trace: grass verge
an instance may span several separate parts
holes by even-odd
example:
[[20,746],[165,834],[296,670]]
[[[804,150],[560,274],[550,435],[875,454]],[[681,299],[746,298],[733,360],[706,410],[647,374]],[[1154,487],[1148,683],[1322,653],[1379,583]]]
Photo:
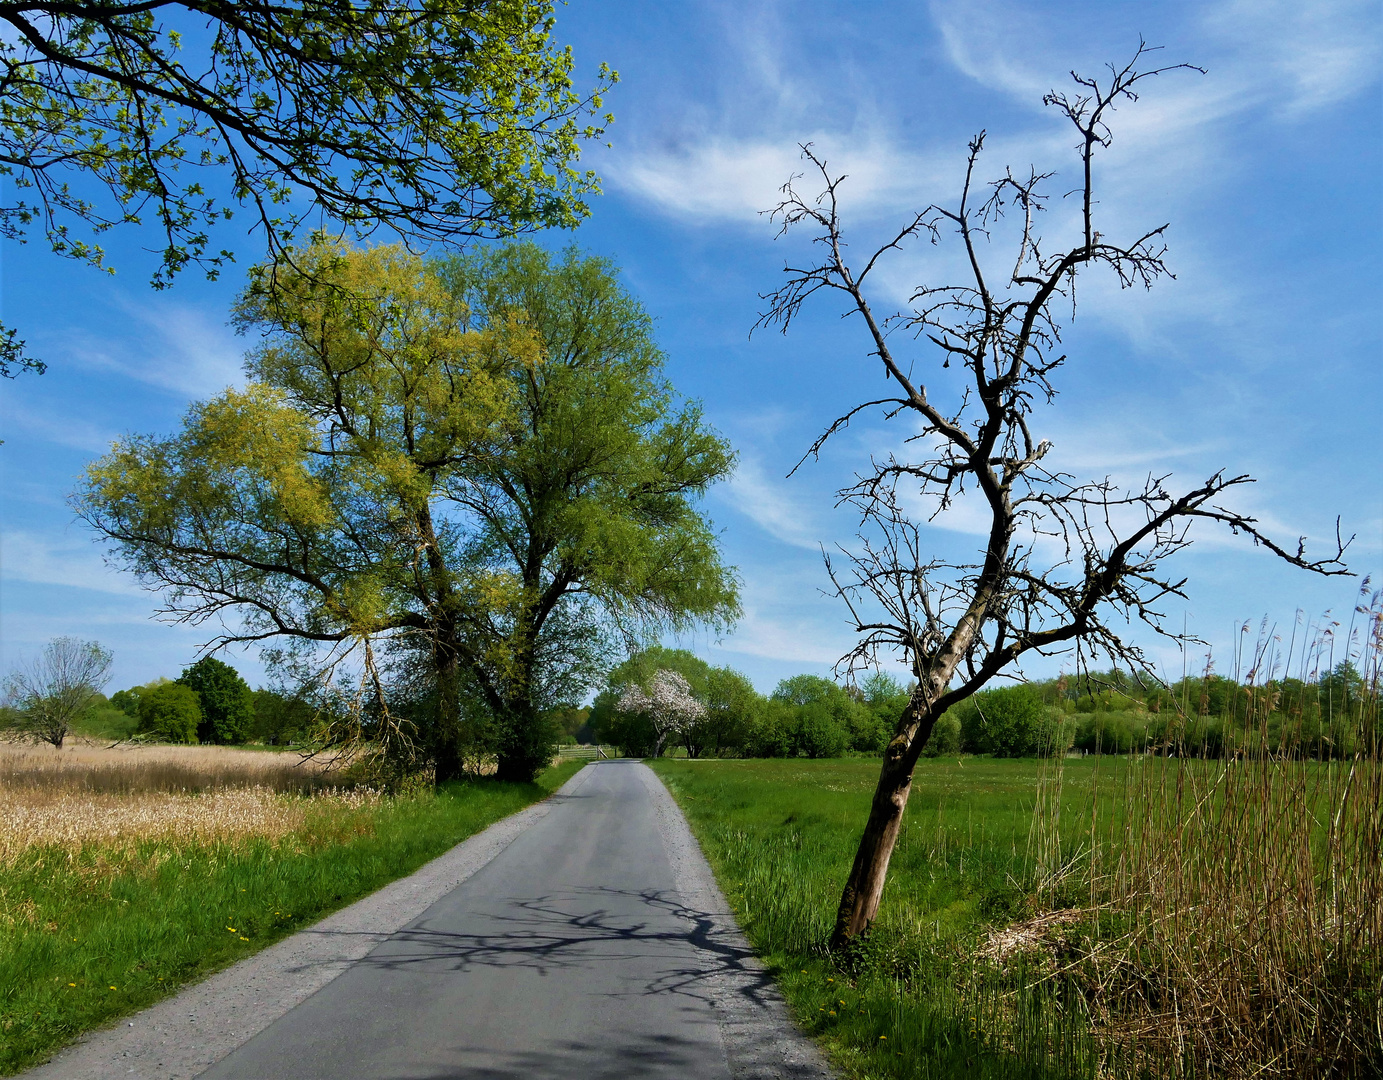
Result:
[[448,785],[434,794],[361,800],[309,798],[300,827],[274,838],[249,836],[209,842],[174,838],[71,847],[34,845],[0,868],[0,1073],[11,1074],[46,1057],[83,1032],[150,1005],[187,982],[221,969],[412,871],[483,828],[549,795],[582,767],[574,761],[543,772],[536,784],[477,783]]
[[[860,1078],[1061,1078],[1094,1074],[1096,1052],[1076,1003],[1062,1000],[1059,987],[1036,977],[1039,960],[1019,953],[998,965],[983,957],[994,927],[1021,921],[1028,913],[1029,837],[1040,780],[1036,762],[972,758],[922,761],[917,767],[907,815],[894,853],[885,903],[870,939],[847,971],[823,950],[878,775],[873,760],[650,761],[682,807],[753,947],[769,966],[803,1028],[817,1037],[847,1075]],[[1093,769],[1073,762],[1061,797],[1064,814],[1073,825],[1088,808]]]

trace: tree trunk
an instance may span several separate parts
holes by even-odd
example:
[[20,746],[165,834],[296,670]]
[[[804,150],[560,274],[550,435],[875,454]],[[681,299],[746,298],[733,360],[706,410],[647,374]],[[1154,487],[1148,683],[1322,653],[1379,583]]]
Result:
[[887,748],[867,822],[840,903],[830,945],[832,951],[843,948],[868,929],[876,917],[892,852],[895,845],[910,792],[913,773],[920,752],[931,734],[935,719],[930,706],[910,703],[900,718],[895,736]]
[[893,760],[885,760],[872,802],[871,809],[840,904],[830,946],[833,951],[846,945],[869,928],[877,913],[892,852],[894,848],[910,791],[913,768],[904,756]]
[[460,726],[459,659],[451,649],[439,650],[437,665],[437,708],[431,740],[430,753],[434,766],[434,782],[438,784],[461,778],[465,769],[460,742]]

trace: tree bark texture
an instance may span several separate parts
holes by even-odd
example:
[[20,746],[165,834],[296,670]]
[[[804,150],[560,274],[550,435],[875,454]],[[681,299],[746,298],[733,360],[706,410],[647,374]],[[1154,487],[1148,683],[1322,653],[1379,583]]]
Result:
[[915,698],[905,710],[886,752],[867,821],[843,893],[830,943],[831,951],[844,948],[868,930],[877,916],[892,852],[895,846],[910,793],[913,774],[920,753],[930,736],[937,714],[934,705],[917,703]]

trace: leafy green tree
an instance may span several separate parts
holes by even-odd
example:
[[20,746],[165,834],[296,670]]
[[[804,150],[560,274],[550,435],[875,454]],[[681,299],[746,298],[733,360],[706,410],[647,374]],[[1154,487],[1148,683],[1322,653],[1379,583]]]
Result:
[[49,743],[60,750],[73,725],[101,698],[100,691],[108,680],[113,655],[96,642],[84,642],[72,637],[59,637],[50,642],[36,659],[13,672],[6,681],[5,705],[5,726],[22,737]]
[[139,717],[139,705],[144,695],[158,686],[170,681],[166,678],[160,677],[145,684],[134,686],[126,690],[118,691],[109,699],[112,705],[132,717]]
[[981,692],[959,705],[965,750],[974,753],[990,753],[999,757],[1016,757],[1035,756],[1043,752],[1045,710],[1038,692],[1026,684],[1018,684]]
[[[575,226],[588,212],[584,196],[599,189],[595,177],[574,167],[582,140],[601,135],[601,94],[616,77],[603,66],[597,88],[584,95],[573,90],[571,51],[554,45],[551,0],[475,0],[471,2],[327,3],[322,0],[200,0],[62,4],[40,0],[1,9],[0,170],[17,184],[16,200],[0,207],[0,235],[15,239],[36,223],[55,252],[101,267],[104,256],[96,238],[116,224],[152,221],[162,234],[161,262],[152,283],[161,288],[190,263],[214,277],[232,253],[210,247],[213,226],[247,204],[274,253],[287,244],[303,220],[320,216],[365,232],[381,225],[425,241],[508,235],[533,228]],[[13,330],[0,330],[0,376],[43,365],[27,355]]]
[[184,670],[177,682],[195,691],[198,696],[202,717],[197,733],[200,742],[226,745],[246,742],[250,736],[254,717],[254,701],[251,689],[234,668],[215,657],[206,656]]
[[775,702],[794,707],[793,742],[794,751],[813,758],[839,756],[850,745],[852,729],[863,726],[860,722],[868,717],[839,684],[820,676],[804,674],[781,680],[771,697]]
[[[488,712],[502,778],[529,778],[550,759],[555,729],[544,719],[551,708],[580,699],[605,664],[612,634],[730,620],[736,612],[736,584],[696,503],[709,485],[728,474],[733,455],[692,405],[676,405],[647,316],[606,261],[519,244],[435,265],[388,247],[360,251],[320,241],[288,262],[258,269],[236,313],[239,326],[265,335],[246,363],[251,385],[192,407],[179,434],[167,439],[133,436],[91,467],[75,500],[80,514],[111,541],[118,559],[150,584],[169,587],[169,616],[194,621],[224,616],[240,623],[219,641],[276,642],[292,657],[322,647],[357,648],[379,706],[376,741],[421,751],[443,781],[461,772],[463,699],[475,696]],[[393,664],[412,701],[432,703],[404,730],[389,710],[383,673]]]
[[269,745],[286,745],[305,740],[309,735],[317,716],[317,711],[313,704],[298,695],[284,694],[271,689],[261,688],[252,692],[253,704],[253,716],[252,733],[253,737]]
[[728,667],[710,668],[706,676],[705,699],[707,714],[702,726],[707,749],[717,758],[730,751],[743,751],[757,717],[763,708],[764,700],[745,675]]
[[197,731],[203,720],[203,716],[197,693],[189,687],[177,682],[168,682],[157,687],[141,697],[138,733],[162,741],[185,744],[198,743]]

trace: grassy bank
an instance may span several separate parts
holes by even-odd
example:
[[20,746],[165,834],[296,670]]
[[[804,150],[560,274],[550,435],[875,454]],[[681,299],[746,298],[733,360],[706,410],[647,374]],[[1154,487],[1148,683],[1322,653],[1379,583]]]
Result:
[[[851,1077],[1040,1078],[1163,1075],[1374,1075],[1378,1039],[1369,1032],[1378,995],[1377,844],[1346,853],[1330,821],[1372,821],[1379,795],[1361,791],[1362,772],[1350,782],[1347,813],[1325,813],[1347,778],[1339,766],[1289,765],[1277,779],[1210,764],[1110,758],[1056,762],[951,758],[920,762],[878,922],[858,954],[844,960],[823,951],[877,777],[874,761],[662,761],[653,763],[682,806],[756,951],[768,961],[799,1018]],[[1297,1053],[1325,1034],[1347,1048],[1342,1061],[1309,1060]],[[1285,985],[1298,1001],[1310,997],[1327,1023],[1308,1030],[1280,993]],[[1336,896],[1303,899],[1303,881],[1335,882]],[[1310,909],[1331,919],[1311,932],[1287,914]],[[1210,871],[1237,853],[1238,885]],[[1268,788],[1290,797],[1256,808],[1252,800]],[[1241,1013],[1259,1030],[1225,1025]],[[1290,1061],[1274,1044],[1295,1040]]]
[[[228,789],[193,795],[153,792],[126,795],[63,793],[36,800],[34,791],[5,791],[3,831],[6,850],[0,869],[0,1072],[13,1074],[85,1031],[153,1003],[184,983],[217,970],[418,868],[422,864],[490,824],[548,795],[581,767],[579,761],[546,771],[534,785],[482,782],[447,786],[435,794],[388,798],[364,794],[302,796],[258,789]],[[32,830],[71,821],[73,814],[87,814],[91,825],[48,838]]]

